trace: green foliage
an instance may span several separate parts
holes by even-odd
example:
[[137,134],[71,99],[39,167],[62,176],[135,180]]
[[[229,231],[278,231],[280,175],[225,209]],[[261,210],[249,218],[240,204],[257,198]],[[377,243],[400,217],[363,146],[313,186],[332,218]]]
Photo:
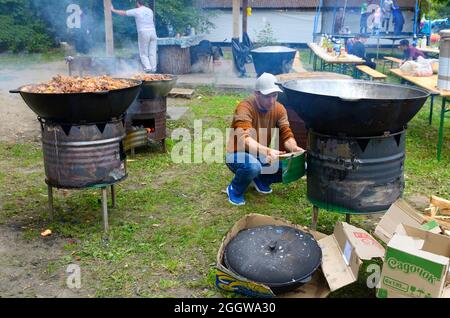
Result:
[[44,24],[33,16],[31,8],[30,1],[22,0],[0,0],[0,10],[3,14],[0,15],[0,52],[10,50],[16,53],[21,51],[36,52],[41,52],[51,47],[53,43],[47,32]]
[[267,46],[272,45],[277,42],[277,40],[274,36],[274,33],[271,24],[267,21],[265,24],[264,28],[257,33],[257,44],[260,46]]
[[156,0],[156,15],[157,27],[161,33],[168,24],[172,25],[175,32],[180,33],[184,32],[187,26],[193,27],[202,32],[206,31],[214,26],[209,20],[212,17],[207,12],[197,9],[194,5],[194,0]]
[[430,17],[434,19],[450,17],[450,0],[431,0],[431,7],[429,13]]
[[[90,30],[89,41],[95,45],[104,45],[104,12],[103,1],[81,0],[0,0],[0,52],[10,50],[14,52],[26,51],[31,52],[42,52],[47,50],[55,43],[62,41],[73,43],[76,37],[80,35],[80,29],[68,29],[66,22],[69,15],[66,11],[68,4],[78,4],[83,12],[82,28]],[[211,15],[198,9],[194,6],[194,0],[156,0],[156,26],[158,36],[167,36],[167,25],[171,25],[176,33],[183,33],[186,29],[193,27],[200,31],[205,31],[213,26],[209,19]],[[128,41],[135,41],[137,36],[134,18],[113,15],[114,32],[116,47],[124,47]],[[114,7],[121,10],[127,10],[135,7],[135,0],[113,0]]]

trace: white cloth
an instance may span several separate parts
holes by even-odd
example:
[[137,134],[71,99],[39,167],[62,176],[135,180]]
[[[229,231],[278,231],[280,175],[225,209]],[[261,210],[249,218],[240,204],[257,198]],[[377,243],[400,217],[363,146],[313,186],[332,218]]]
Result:
[[138,32],[146,30],[155,30],[154,20],[154,16],[153,12],[150,8],[143,6],[141,6],[141,7],[129,10],[126,11],[127,16],[133,17],[135,18],[137,30]]
[[140,58],[145,70],[150,70],[155,73],[157,66],[157,37],[156,32],[153,28],[153,30],[146,30],[138,32],[138,41]]

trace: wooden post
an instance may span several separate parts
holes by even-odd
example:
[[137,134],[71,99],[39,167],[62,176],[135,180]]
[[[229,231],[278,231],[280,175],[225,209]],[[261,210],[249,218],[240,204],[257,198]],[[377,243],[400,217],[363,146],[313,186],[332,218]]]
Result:
[[151,9],[155,14],[155,2],[157,1],[153,0],[149,0],[148,2],[150,10]]
[[104,4],[105,27],[105,35],[106,53],[109,57],[110,56],[114,55],[114,49],[113,28],[112,19],[111,4],[111,0],[103,0]]
[[233,22],[233,38],[238,39],[239,39],[240,31],[240,25],[239,21],[240,13],[240,0],[233,0],[232,6]]
[[248,5],[248,0],[243,0],[242,5],[242,34],[247,33],[248,27],[247,23],[248,19],[247,11]]

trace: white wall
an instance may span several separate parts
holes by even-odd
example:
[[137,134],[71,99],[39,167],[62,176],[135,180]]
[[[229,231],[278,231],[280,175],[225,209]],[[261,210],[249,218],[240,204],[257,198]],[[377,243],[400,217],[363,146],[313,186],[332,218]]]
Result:
[[[312,41],[312,35],[314,27],[314,19],[316,12],[313,10],[304,11],[296,10],[259,10],[253,9],[253,14],[248,19],[248,32],[252,41],[256,41],[258,32],[263,29],[266,21],[270,22],[276,41],[284,43],[307,43]],[[232,14],[231,10],[222,10],[211,20],[217,27],[211,30],[209,34],[206,35],[206,39],[214,42],[230,42],[232,37]],[[355,33],[359,32],[360,15],[359,10],[349,10],[346,15],[345,22],[345,26],[349,26],[351,31]],[[405,32],[412,32],[414,12],[410,11],[404,11],[405,23],[403,30]],[[333,11],[323,13],[324,24],[323,25],[323,32],[330,32],[333,19]],[[322,16],[318,20],[318,33],[321,30]],[[381,44],[392,44],[390,40],[384,41],[382,39]],[[377,43],[375,39],[370,39],[369,44]],[[393,30],[392,19],[390,25],[390,30]]]
[[[253,9],[252,16],[248,17],[248,32],[252,41],[256,41],[257,33],[264,28],[266,21],[270,22],[273,30],[274,36],[277,42],[290,43],[311,43],[314,23],[315,11],[259,10]],[[230,42],[232,37],[232,14],[231,10],[222,10],[212,21],[217,27],[211,30],[209,34],[206,35],[206,39],[215,42]],[[321,23],[319,18],[319,25]]]

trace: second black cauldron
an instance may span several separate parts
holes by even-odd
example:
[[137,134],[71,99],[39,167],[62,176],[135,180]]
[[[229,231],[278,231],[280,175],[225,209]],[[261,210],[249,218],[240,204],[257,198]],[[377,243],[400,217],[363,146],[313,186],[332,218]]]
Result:
[[264,73],[270,73],[274,75],[289,73],[292,68],[296,52],[297,51],[288,47],[280,46],[266,46],[251,50],[251,53],[256,72],[258,77]]

